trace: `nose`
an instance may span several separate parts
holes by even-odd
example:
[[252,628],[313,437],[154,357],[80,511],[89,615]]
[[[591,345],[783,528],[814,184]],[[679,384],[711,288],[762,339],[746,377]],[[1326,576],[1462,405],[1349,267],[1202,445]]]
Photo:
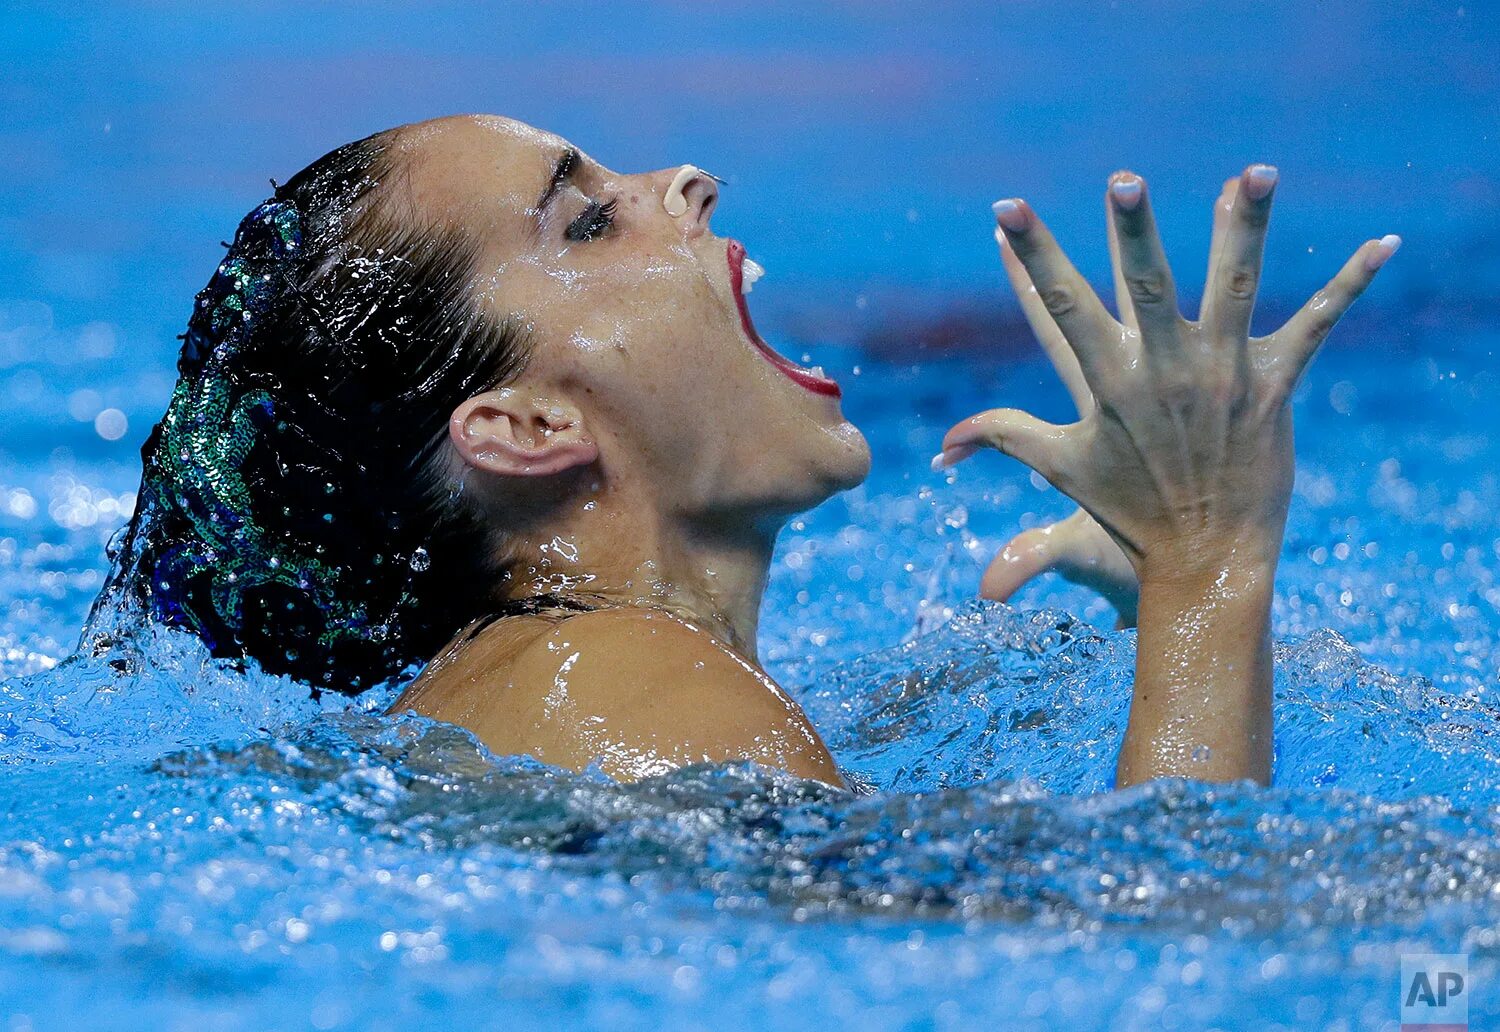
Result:
[[713,177],[695,166],[685,165],[672,171],[663,193],[663,207],[671,217],[681,220],[684,235],[691,238],[706,232],[712,212],[718,198],[718,187]]

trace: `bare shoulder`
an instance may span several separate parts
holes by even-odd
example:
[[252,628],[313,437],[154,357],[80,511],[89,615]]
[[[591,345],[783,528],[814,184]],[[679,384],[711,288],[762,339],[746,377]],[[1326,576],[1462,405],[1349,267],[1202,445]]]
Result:
[[514,626],[503,620],[429,677],[428,673],[396,705],[467,726],[498,753],[528,753],[544,761],[579,770],[595,761],[614,776],[633,780],[693,763],[747,759],[834,784],[842,783],[835,764],[801,709],[773,680],[706,631],[667,613],[622,607]]

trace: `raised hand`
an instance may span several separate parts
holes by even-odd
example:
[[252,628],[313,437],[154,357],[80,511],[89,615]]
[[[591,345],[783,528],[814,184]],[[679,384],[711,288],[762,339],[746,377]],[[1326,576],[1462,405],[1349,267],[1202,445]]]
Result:
[[1258,339],[1248,336],[1277,170],[1259,164],[1246,170],[1226,193],[1199,320],[1188,321],[1179,314],[1173,280],[1156,231],[1144,179],[1125,171],[1112,177],[1107,194],[1122,318],[1116,321],[1060,250],[1047,228],[1023,200],[996,203],[998,229],[1036,291],[1021,290],[1035,325],[1044,312],[1056,334],[1038,332],[1079,404],[1080,421],[1064,426],[1050,425],[1018,410],[991,410],[962,421],[945,436],[941,461],[951,465],[988,446],[1024,461],[1081,505],[1120,550],[1140,581],[1141,631],[1135,703],[1120,766],[1121,783],[1166,773],[1208,777],[1269,777],[1269,599],[1293,477],[1292,425],[1287,401],[1301,374],[1331,329],[1401,242],[1394,235],[1365,243],[1332,281],[1275,333]]
[[[1121,628],[1135,625],[1139,586],[1136,575],[1126,556],[1097,522],[1082,508],[1056,523],[1022,532],[1008,542],[988,567],[980,583],[980,596],[1004,602],[1028,582],[1043,573],[1054,572],[1075,583],[1097,592],[1116,609]],[[1023,263],[1005,243],[1004,231],[997,226],[995,234],[1005,272],[1020,302],[1027,321],[1072,398],[1079,417],[1092,410],[1095,402],[1070,346],[1036,290]],[[1122,270],[1114,219],[1110,215],[1110,194],[1106,190],[1105,201],[1109,248],[1115,275],[1115,296],[1121,323],[1139,330]],[[1216,269],[1224,233],[1237,194],[1240,176],[1226,180],[1214,207],[1209,266]]]

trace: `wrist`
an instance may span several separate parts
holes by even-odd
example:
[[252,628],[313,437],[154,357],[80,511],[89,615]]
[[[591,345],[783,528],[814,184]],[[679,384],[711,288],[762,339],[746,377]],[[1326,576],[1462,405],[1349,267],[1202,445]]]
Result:
[[1281,536],[1278,532],[1275,536],[1247,535],[1229,539],[1222,538],[1177,542],[1167,546],[1150,549],[1139,558],[1137,572],[1143,592],[1149,587],[1219,593],[1244,593],[1263,588],[1269,593],[1279,560]]
[[1226,557],[1217,563],[1201,564],[1163,562],[1162,566],[1142,571],[1140,598],[1140,623],[1178,622],[1186,619],[1185,633],[1207,621],[1218,626],[1230,623],[1259,628],[1268,621],[1273,596],[1276,565],[1274,558]]

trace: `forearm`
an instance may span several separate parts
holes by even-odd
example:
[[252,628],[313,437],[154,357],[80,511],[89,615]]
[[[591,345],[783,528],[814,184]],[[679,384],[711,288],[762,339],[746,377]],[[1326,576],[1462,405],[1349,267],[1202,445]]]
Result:
[[1187,777],[1217,782],[1247,778],[1269,784],[1272,746],[1272,669],[1269,627],[1275,561],[1229,562],[1197,574],[1166,569],[1160,576],[1143,571],[1140,600],[1136,678],[1127,731],[1118,762],[1117,785],[1121,788],[1157,777]]

